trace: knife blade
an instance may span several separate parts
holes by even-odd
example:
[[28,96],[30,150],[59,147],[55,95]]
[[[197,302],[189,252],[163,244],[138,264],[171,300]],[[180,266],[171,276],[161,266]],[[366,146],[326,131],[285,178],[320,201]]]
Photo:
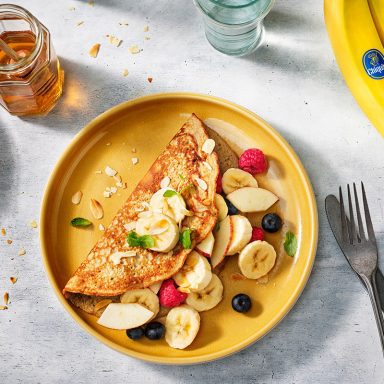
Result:
[[[341,240],[341,226],[340,209],[340,205],[338,199],[333,195],[328,195],[325,200],[325,208],[328,220],[329,223],[334,236],[340,248]],[[384,275],[378,267],[376,275],[377,286],[380,298],[380,302],[382,310],[384,311]],[[350,264],[348,257],[344,254],[345,257],[349,264]],[[355,274],[359,277],[361,283],[362,281],[359,275]],[[364,287],[366,286],[362,283]]]

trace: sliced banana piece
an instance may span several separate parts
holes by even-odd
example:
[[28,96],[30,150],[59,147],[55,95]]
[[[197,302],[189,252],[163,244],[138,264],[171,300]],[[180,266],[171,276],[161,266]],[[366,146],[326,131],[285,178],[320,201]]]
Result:
[[159,310],[159,301],[158,297],[152,290],[148,288],[138,289],[128,291],[121,295],[120,299],[121,303],[127,304],[132,303],[136,303],[141,305],[145,307],[154,313],[154,317],[158,314]]
[[215,203],[216,207],[218,210],[218,220],[221,221],[228,215],[228,207],[222,195],[216,193],[215,196]]
[[187,214],[190,214],[186,207],[186,204],[182,196],[178,193],[173,195],[169,197],[164,197],[164,193],[168,190],[174,191],[173,189],[168,187],[169,188],[162,188],[155,193],[152,197],[149,204],[150,206],[150,210],[156,213],[161,213],[166,215],[170,217],[178,223],[182,221]]
[[257,180],[249,173],[242,170],[238,168],[230,168],[223,174],[222,181],[222,186],[223,190],[226,195],[234,191],[243,187],[258,187]]
[[196,310],[187,305],[183,305],[174,308],[167,314],[165,325],[166,330],[165,333],[165,339],[169,346],[178,349],[184,349],[192,343],[196,336],[200,327],[200,315]]
[[228,250],[226,254],[229,255],[233,255],[239,252],[248,244],[251,239],[252,235],[252,227],[249,221],[246,217],[239,215],[232,215],[231,217],[233,228],[233,234],[231,242]]
[[198,312],[210,310],[220,303],[223,297],[223,285],[220,279],[216,274],[212,274],[212,278],[210,282],[207,287],[200,291],[196,292],[191,292],[188,296],[186,300],[186,304],[197,310]]
[[168,252],[175,247],[179,239],[179,231],[177,223],[170,217],[163,214],[156,213],[151,215],[141,217],[137,220],[136,227],[136,231],[140,236],[145,235],[151,235],[155,242],[155,246],[149,249],[160,252]]
[[250,243],[240,252],[238,262],[239,267],[241,271],[244,276],[250,279],[257,279],[265,275],[272,269],[275,264],[276,258],[276,252],[272,245],[265,241],[259,241],[259,240]]
[[193,291],[199,291],[205,288],[209,283],[212,277],[211,267],[209,263],[206,258],[200,255],[196,251],[192,251],[188,256],[183,266],[179,272],[173,276],[173,278],[179,287],[187,289],[192,292]]

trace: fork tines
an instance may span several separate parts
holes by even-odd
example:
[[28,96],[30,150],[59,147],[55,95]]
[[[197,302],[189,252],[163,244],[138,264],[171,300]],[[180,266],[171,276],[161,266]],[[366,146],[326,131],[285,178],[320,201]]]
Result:
[[367,236],[365,236],[364,226],[363,225],[358,197],[355,183],[353,183],[353,188],[357,221],[357,228],[356,224],[352,198],[349,183],[347,187],[349,217],[348,221],[345,210],[343,196],[341,187],[339,187],[340,212],[341,216],[342,241],[349,241],[350,244],[354,244],[364,242],[376,242],[369,210],[364,185],[361,181],[361,185],[366,227],[367,231]]

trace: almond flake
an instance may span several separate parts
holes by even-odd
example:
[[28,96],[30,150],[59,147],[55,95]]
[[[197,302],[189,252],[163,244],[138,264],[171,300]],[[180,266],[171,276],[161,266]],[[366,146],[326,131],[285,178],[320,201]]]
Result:
[[82,191],[78,191],[74,193],[71,199],[71,200],[74,205],[78,205],[81,201],[83,195]]
[[78,21],[76,25],[79,26],[83,25],[84,23],[84,21],[79,21],[79,23]]
[[180,292],[185,293],[191,293],[190,289],[185,287],[179,287],[176,289]]
[[132,150],[132,153],[136,153],[137,152],[136,148],[132,148],[131,152]]
[[197,178],[195,179],[199,187],[204,191],[206,191],[208,188],[207,183],[203,180],[199,178]]
[[89,51],[89,55],[93,58],[96,58],[98,55],[100,48],[101,44],[97,43],[93,45]]
[[90,209],[95,219],[102,219],[104,214],[102,206],[97,200],[93,199],[91,199],[90,202]]
[[144,27],[143,31],[146,32],[150,31],[149,30],[149,26],[147,25],[145,26]]
[[5,306],[6,305],[8,304],[9,300],[9,293],[7,292],[5,292],[3,298]]
[[103,224],[99,224],[99,229],[100,231],[104,231],[105,229],[104,225]]
[[109,305],[109,304],[113,302],[112,301],[111,299],[104,299],[100,301],[95,305],[94,310],[96,312],[103,308],[104,308]]
[[124,224],[124,228],[129,232],[136,229],[136,222],[129,222],[131,223]]
[[127,26],[130,25],[126,22],[119,22],[119,25],[123,26]]
[[6,310],[9,308],[6,306],[0,305],[0,310]]
[[161,180],[160,185],[161,188],[166,188],[170,185],[170,181],[171,181],[169,177],[167,176],[166,176]]
[[101,170],[97,170],[96,169],[95,174],[102,174],[102,171]]
[[116,175],[112,177],[118,182],[121,182],[122,180],[121,176],[120,175]]
[[113,35],[107,35],[109,42],[110,43],[115,46],[118,47],[119,47],[122,41],[122,40]]
[[105,171],[106,174],[111,177],[115,176],[117,173],[117,171],[112,168],[108,166],[106,166]]
[[213,169],[212,167],[208,162],[204,161],[203,163],[206,168],[210,171],[214,170]]
[[13,243],[14,242],[10,239],[8,239],[7,241],[7,245],[8,243],[9,245]]
[[129,52],[132,54],[136,54],[140,53],[140,50],[138,46],[136,45],[132,45],[132,46],[128,48]]
[[144,38],[145,40],[149,40],[152,38],[148,36],[145,36]]
[[149,83],[152,83],[153,79],[153,77],[148,77],[147,80]]
[[106,198],[110,198],[111,196],[111,192],[107,191],[104,191],[103,193],[103,197]]
[[70,11],[74,11],[76,8],[73,6],[68,8]]
[[202,146],[202,151],[208,154],[211,154],[213,151],[215,147],[215,142],[214,140],[209,138],[209,139],[206,140]]
[[138,254],[134,251],[127,251],[123,252],[116,252],[109,256],[109,260],[114,264],[117,265],[121,263],[121,259],[124,258],[129,257],[133,257],[137,255]]
[[136,157],[133,157],[131,160],[133,165],[136,165],[139,161],[140,160]]
[[6,229],[5,228],[1,228],[1,232],[2,236],[5,236],[6,234]]
[[120,188],[123,188],[124,186],[125,185],[121,182],[116,182],[116,186]]
[[10,280],[12,284],[15,284],[17,281],[18,280],[17,277],[12,277],[14,276],[10,277]]
[[127,183],[123,183],[123,184],[122,188],[125,189],[127,188]]
[[37,228],[38,225],[37,224],[35,220],[32,220],[30,223],[30,227],[33,228]]
[[115,194],[117,192],[117,188],[113,186],[110,188],[112,194]]
[[122,73],[123,76],[126,77],[130,74],[129,73],[128,69],[124,69]]
[[111,144],[111,142],[107,142],[106,145],[106,146],[110,146]]
[[19,256],[24,256],[26,253],[25,249],[23,248],[21,248],[18,253]]

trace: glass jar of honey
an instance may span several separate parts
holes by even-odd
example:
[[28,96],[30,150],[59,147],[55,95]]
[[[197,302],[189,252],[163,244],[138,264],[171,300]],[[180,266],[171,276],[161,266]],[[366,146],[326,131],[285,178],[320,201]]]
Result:
[[54,106],[61,94],[64,76],[54,49],[48,29],[43,25],[30,13],[24,8],[14,5],[5,4],[0,6],[0,105],[13,115],[42,115],[48,113]]

